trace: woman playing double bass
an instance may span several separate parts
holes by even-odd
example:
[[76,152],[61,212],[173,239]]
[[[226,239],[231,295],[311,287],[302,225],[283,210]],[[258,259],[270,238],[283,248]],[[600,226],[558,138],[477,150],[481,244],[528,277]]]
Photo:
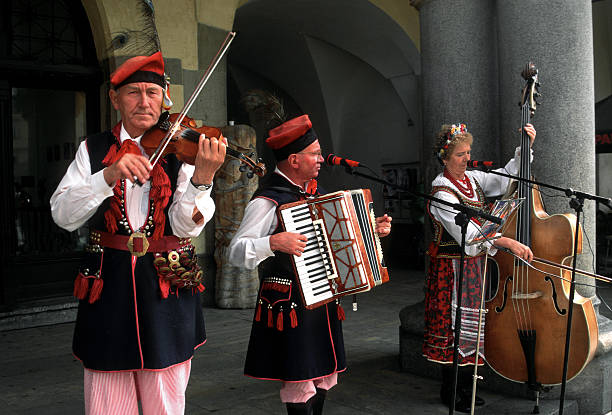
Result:
[[[425,316],[425,328],[423,354],[428,360],[442,364],[443,379],[440,394],[443,403],[449,407],[452,391],[451,369],[453,357],[454,339],[453,323],[456,292],[455,274],[460,268],[452,263],[460,258],[461,227],[454,222],[458,212],[447,206],[430,202],[427,209],[433,228],[433,241],[428,251],[430,263],[426,281]],[[453,203],[460,203],[479,208],[483,207],[486,196],[498,196],[505,193],[509,180],[503,177],[480,171],[465,171],[469,160],[473,138],[464,124],[452,125],[443,125],[435,140],[434,153],[445,169],[432,182],[432,196]],[[481,276],[480,265],[486,251],[492,256],[497,252],[496,246],[506,248],[527,261],[531,261],[534,255],[529,247],[511,238],[502,237],[479,245],[466,245],[462,297],[462,331],[459,347],[459,371],[455,407],[458,412],[470,412],[471,371],[467,368],[475,363],[477,323],[481,296]],[[520,165],[520,148],[516,148],[515,156],[501,169],[509,174],[516,174]],[[473,221],[467,227],[466,242],[480,235],[478,222]],[[536,135],[535,127],[527,123],[524,128],[532,144]],[[477,396],[476,405],[484,404],[483,400]],[[483,364],[482,354],[477,363]]]

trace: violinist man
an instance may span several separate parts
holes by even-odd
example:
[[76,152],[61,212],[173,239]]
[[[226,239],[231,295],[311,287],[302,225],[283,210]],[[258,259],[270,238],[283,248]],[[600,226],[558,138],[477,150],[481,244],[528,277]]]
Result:
[[[307,237],[298,233],[284,232],[279,224],[278,206],[326,193],[317,187],[316,179],[323,159],[318,138],[306,113],[270,130],[266,143],[272,149],[277,162],[276,169],[256,192],[246,208],[243,220],[229,246],[228,252],[229,260],[233,265],[253,269],[259,265],[261,284],[244,368],[245,375],[259,379],[281,381],[280,398],[286,405],[288,414],[321,414],[327,391],[337,384],[337,375],[346,369],[341,320],[345,317],[338,300],[311,310],[305,308],[301,299],[290,255],[301,256],[305,252]],[[376,219],[376,231],[380,237],[389,235],[391,228],[391,217],[385,215]]]
[[[75,158],[51,198],[51,209],[54,222],[70,232],[88,223],[90,236],[85,259],[75,280],[74,295],[80,299],[73,341],[73,354],[83,363],[85,409],[87,414],[138,414],[138,399],[144,413],[184,414],[185,396],[194,350],[207,341],[199,294],[204,288],[201,284],[201,274],[190,238],[198,236],[213,215],[215,206],[210,194],[214,175],[225,159],[226,140],[222,138],[200,139],[194,166],[183,164],[171,153],[152,167],[140,143],[141,137],[158,122],[167,88],[162,55],[158,52],[150,56],[138,56],[127,60],[111,76],[110,101],[121,116],[121,121],[111,130],[87,137],[80,145]],[[143,185],[133,186],[136,180]]]

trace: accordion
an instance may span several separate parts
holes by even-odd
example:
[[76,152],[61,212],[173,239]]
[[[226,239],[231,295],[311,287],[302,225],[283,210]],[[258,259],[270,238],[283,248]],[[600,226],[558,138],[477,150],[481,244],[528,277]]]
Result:
[[301,295],[306,308],[312,309],[346,295],[364,292],[389,280],[388,272],[385,266],[379,238],[375,231],[375,219],[371,194],[369,188],[331,193],[317,198],[282,205],[279,209],[282,225],[285,231],[299,233],[308,237],[306,247],[301,256],[291,255],[296,273]]

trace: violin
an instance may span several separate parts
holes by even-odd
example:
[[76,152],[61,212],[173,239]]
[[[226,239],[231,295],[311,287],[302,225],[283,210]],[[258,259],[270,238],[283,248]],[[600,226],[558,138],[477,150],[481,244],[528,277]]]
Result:
[[[206,84],[212,73],[228,49],[236,34],[235,32],[228,32],[217,53],[213,58],[209,66],[181,112],[177,114],[162,113],[156,125],[146,132],[141,139],[141,144],[150,157],[149,161],[153,167],[163,157],[168,154],[175,154],[179,160],[194,166],[198,148],[199,138],[202,133],[208,137],[223,137],[220,128],[207,126],[197,127],[194,120],[185,116]],[[253,152],[248,156],[227,146],[226,154],[241,161],[240,171],[251,170],[246,174],[250,179],[255,174],[262,177],[265,173],[265,166],[260,158],[256,162],[251,159]]]
[[[182,116],[182,121],[175,127],[176,131],[170,136],[168,142],[159,153],[160,145],[176,122],[180,114],[171,114],[167,111],[162,113],[157,124],[145,133],[142,137],[140,143],[148,155],[152,158],[161,158],[168,154],[175,154],[180,161],[193,165],[198,151],[198,144],[200,135],[203,134],[207,137],[216,137],[220,139],[224,136],[219,128],[205,125],[198,127],[193,119],[186,116]],[[226,151],[226,155],[241,161],[240,171],[244,171],[249,170],[247,176],[250,178],[256,175],[261,177],[265,175],[266,168],[260,157],[256,161],[251,158],[254,153],[248,155],[227,146]]]

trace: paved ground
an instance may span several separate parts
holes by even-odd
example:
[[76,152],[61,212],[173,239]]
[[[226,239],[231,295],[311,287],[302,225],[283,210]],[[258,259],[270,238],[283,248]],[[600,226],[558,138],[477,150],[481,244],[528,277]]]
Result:
[[[347,321],[343,324],[349,370],[340,375],[340,384],[329,393],[324,412],[331,415],[400,414],[446,414],[449,410],[439,403],[437,381],[399,371],[399,312],[404,306],[421,301],[423,272],[394,270],[391,274],[391,282],[360,296],[359,311],[354,313],[347,310]],[[52,326],[0,332],[0,414],[78,414],[83,412],[82,391],[82,367],[72,356],[70,349],[73,324],[60,324]],[[187,393],[187,414],[285,414],[285,410],[278,397],[277,382],[253,380],[242,375],[243,361],[247,345],[253,311],[206,308],[205,313],[209,342],[199,349],[193,361],[192,374]],[[530,413],[534,403],[509,398],[480,391],[488,403],[478,414]],[[558,405],[556,401],[542,402],[541,414],[554,414]],[[571,401],[564,414],[569,415],[577,413]]]

